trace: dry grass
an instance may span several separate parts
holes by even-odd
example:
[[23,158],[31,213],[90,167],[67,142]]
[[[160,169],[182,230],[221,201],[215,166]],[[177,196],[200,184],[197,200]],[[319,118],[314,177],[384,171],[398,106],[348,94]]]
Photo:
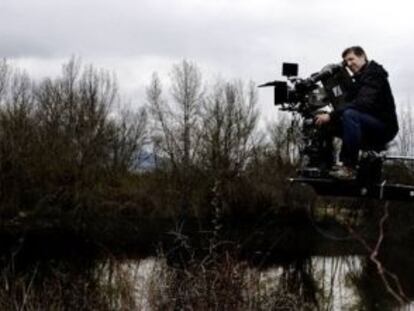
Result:
[[247,262],[238,260],[231,252],[225,251],[220,254],[216,253],[210,254],[200,261],[192,259],[176,268],[167,264],[166,258],[161,255],[159,259],[160,264],[155,267],[148,283],[148,305],[151,310],[284,310],[313,310],[315,306],[306,301],[295,292],[285,283],[280,281],[280,275],[275,275],[270,278],[260,271],[249,266]]
[[14,265],[14,260],[10,260],[8,264],[1,270],[0,293],[0,310],[137,310],[137,301],[135,296],[133,275],[119,263],[112,261],[90,263],[82,262],[77,263],[57,261],[39,262],[19,269]]

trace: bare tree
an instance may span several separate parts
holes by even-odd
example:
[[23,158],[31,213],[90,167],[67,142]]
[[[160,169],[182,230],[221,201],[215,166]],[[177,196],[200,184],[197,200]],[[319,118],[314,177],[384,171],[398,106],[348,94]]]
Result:
[[154,148],[154,152],[156,156],[160,155],[162,158],[165,154],[176,171],[178,169],[178,155],[179,153],[177,137],[176,137],[171,119],[173,115],[169,106],[163,97],[161,81],[156,73],[154,73],[150,85],[146,91],[148,106],[148,108],[151,114],[153,122],[152,127],[152,139]]
[[144,110],[134,113],[124,113],[118,118],[111,117],[111,110],[115,104],[119,103],[117,81],[111,74],[91,66],[83,67],[78,59],[72,58],[63,68],[61,77],[53,79],[47,78],[37,84],[33,83],[26,73],[14,69],[10,77],[6,77],[6,69],[0,69],[0,81],[9,81],[4,83],[2,104],[0,110],[0,205],[3,210],[8,208],[17,209],[24,207],[41,210],[46,206],[63,207],[67,208],[99,206],[99,202],[109,193],[105,190],[114,179],[129,174],[134,167],[145,144],[147,116]]
[[285,115],[281,115],[278,119],[268,126],[268,132],[270,140],[269,152],[275,156],[277,160],[280,165],[287,164],[295,164],[299,158],[298,155],[301,147],[301,143],[300,138],[302,134],[300,132],[300,125],[298,120],[294,118],[289,118]]
[[7,62],[6,59],[2,59],[0,62],[0,103],[3,96],[6,91],[9,80],[10,72],[10,67]]
[[[3,95],[3,103],[0,110],[0,199],[3,209],[10,210],[15,210],[17,206],[22,206],[27,193],[31,191],[32,182],[30,178],[31,170],[27,169],[33,161],[31,157],[33,148],[36,144],[35,127],[35,123],[32,117],[34,105],[33,88],[33,83],[25,72],[17,70],[10,75],[10,83],[4,83],[2,91]],[[3,81],[7,78],[3,75]]]
[[123,173],[132,169],[136,169],[139,165],[142,158],[144,149],[147,143],[147,111],[142,107],[138,112],[122,111],[121,114],[120,120],[115,120],[115,122],[111,123],[114,132],[114,136],[112,141],[113,167],[117,172]]
[[62,76],[54,81],[47,79],[40,84],[37,93],[37,119],[40,125],[39,131],[42,147],[46,149],[53,150],[62,156],[56,165],[62,165],[62,161],[66,163],[65,167],[70,166],[72,173],[76,171],[77,179],[86,185],[93,185],[92,180],[97,178],[96,174],[101,174],[111,160],[110,151],[110,145],[113,130],[109,125],[108,115],[112,105],[117,99],[117,85],[115,79],[105,72],[96,70],[91,65],[81,70],[80,61],[72,59],[63,68]]
[[147,100],[154,123],[153,143],[156,151],[161,152],[161,156],[167,156],[174,174],[179,181],[181,197],[182,213],[186,214],[188,210],[191,192],[190,177],[191,171],[197,154],[199,135],[200,118],[199,114],[203,95],[201,73],[196,65],[184,59],[181,63],[174,65],[170,75],[171,79],[171,94],[173,101],[170,103],[163,98],[162,91],[162,87],[158,76],[154,74],[150,85],[147,89]]
[[399,123],[400,130],[396,139],[397,145],[397,149],[399,154],[405,156],[413,156],[414,132],[414,126],[412,120],[414,116],[411,106],[408,101],[405,105],[401,105],[398,107]]
[[178,124],[178,133],[180,140],[181,161],[186,170],[192,163],[196,154],[197,146],[199,119],[199,115],[201,104],[202,94],[202,81],[201,74],[198,68],[194,63],[184,60],[182,63],[174,65],[171,75],[172,81],[171,93],[175,101],[175,109],[176,113],[175,117]]
[[213,91],[204,101],[202,113],[203,119],[203,123],[201,159],[203,165],[206,169],[211,170],[217,175],[235,176],[243,170],[252,155],[253,149],[257,144],[255,133],[258,119],[258,114],[256,110],[257,96],[254,84],[250,83],[246,89],[240,81],[235,82],[218,82]]

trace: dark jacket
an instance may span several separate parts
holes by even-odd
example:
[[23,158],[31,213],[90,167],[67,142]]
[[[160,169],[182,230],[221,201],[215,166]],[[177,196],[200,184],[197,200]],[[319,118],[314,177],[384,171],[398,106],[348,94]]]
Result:
[[354,109],[361,112],[369,114],[379,119],[385,124],[388,138],[390,141],[397,133],[399,128],[395,108],[394,100],[388,80],[388,73],[383,67],[374,61],[369,61],[361,71],[354,75],[354,82],[346,96],[346,103],[334,111],[331,115],[334,119],[339,117],[346,109]]

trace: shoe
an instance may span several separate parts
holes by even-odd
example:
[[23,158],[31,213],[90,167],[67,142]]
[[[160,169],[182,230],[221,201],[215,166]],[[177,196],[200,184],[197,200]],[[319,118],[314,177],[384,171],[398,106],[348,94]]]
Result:
[[356,174],[357,176],[356,170],[350,167],[344,166],[340,166],[342,167],[339,167],[335,170],[329,172],[329,175],[337,179],[344,180],[352,180],[356,179]]

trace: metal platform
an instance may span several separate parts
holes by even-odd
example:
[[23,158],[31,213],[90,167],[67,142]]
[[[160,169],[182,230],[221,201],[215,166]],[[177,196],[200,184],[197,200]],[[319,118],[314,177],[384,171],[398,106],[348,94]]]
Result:
[[356,180],[340,180],[332,178],[320,178],[299,177],[295,178],[290,178],[289,181],[293,183],[303,183],[311,186],[318,195],[327,196],[359,197],[360,197],[384,200],[407,201],[414,201],[414,186],[399,184],[388,184],[386,180],[385,180],[380,183],[369,185],[365,185]]

